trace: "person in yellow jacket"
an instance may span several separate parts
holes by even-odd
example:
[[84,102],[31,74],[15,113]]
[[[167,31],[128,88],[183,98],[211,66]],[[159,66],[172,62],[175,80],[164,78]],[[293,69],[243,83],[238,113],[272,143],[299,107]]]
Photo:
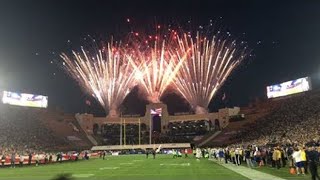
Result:
[[280,164],[281,157],[281,153],[278,147],[275,147],[274,150],[272,157],[272,160],[275,162],[277,169],[280,169],[281,165]]
[[230,151],[230,156],[233,164],[237,164],[236,163],[235,157],[236,159],[235,154],[235,150],[233,147]]
[[303,164],[303,166],[305,170],[305,174],[309,173],[306,171],[308,170],[307,157],[305,150],[305,147],[304,147],[302,148],[301,149],[301,161]]

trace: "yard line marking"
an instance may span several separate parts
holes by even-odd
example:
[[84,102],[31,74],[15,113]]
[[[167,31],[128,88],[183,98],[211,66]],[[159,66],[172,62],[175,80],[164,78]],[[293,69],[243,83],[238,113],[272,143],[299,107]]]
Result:
[[189,166],[192,164],[188,163],[175,164],[171,164],[170,163],[166,164],[160,164],[160,166]]
[[131,165],[135,163],[133,163],[120,163],[120,165]]
[[119,167],[102,167],[104,168],[99,168],[99,170],[113,170],[121,168]]
[[85,178],[90,177],[95,175],[93,174],[73,174],[72,177],[81,178]]
[[142,162],[144,160],[133,160],[133,162]]

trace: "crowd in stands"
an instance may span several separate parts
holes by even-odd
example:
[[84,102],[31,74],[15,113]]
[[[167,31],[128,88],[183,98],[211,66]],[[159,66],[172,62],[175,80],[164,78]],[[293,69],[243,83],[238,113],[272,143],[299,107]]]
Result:
[[[293,97],[288,97],[284,99],[277,100],[278,108],[273,109],[270,113],[256,120],[255,123],[251,123],[239,132],[234,134],[230,139],[233,144],[227,144],[227,142],[223,148],[218,148],[210,149],[211,155],[219,161],[226,163],[231,163],[238,165],[245,163],[250,168],[268,166],[279,169],[283,167],[290,167],[290,174],[307,174],[309,169],[316,169],[319,162],[319,158],[320,132],[320,94],[317,92],[310,92],[305,94],[301,94]],[[311,164],[314,168],[310,168]]]
[[168,130],[168,135],[173,136],[184,136],[193,135],[191,136],[198,135],[203,135],[207,133],[210,129],[209,121],[205,120],[200,120],[196,121],[189,121],[171,122],[168,125],[169,132]]
[[63,139],[57,138],[50,129],[46,128],[41,120],[37,115],[38,111],[37,109],[28,108],[22,107],[9,106],[1,105],[0,108],[0,152],[3,154],[9,154],[13,151],[26,154],[28,152],[43,151],[47,151],[52,150],[61,145],[65,145],[68,143]]
[[289,145],[301,145],[310,144],[310,143],[319,145],[320,135],[319,131],[320,129],[320,102],[320,95],[317,93],[313,93],[311,94],[307,94],[282,100],[280,106],[268,115],[256,121],[256,123],[252,124],[240,133],[235,135],[234,137],[238,142],[242,143],[260,145],[274,144]]
[[[60,136],[55,132],[46,124],[48,120],[44,118],[47,110],[43,109],[14,106],[0,104],[0,157],[2,162],[6,162],[14,156],[16,161],[29,161],[27,160],[31,155],[33,160],[41,159],[44,161],[56,156],[57,152],[73,150],[81,150],[66,137]],[[79,133],[79,128],[75,124],[75,122],[64,123],[69,128],[76,133]]]
[[168,124],[166,133],[163,133],[159,135],[159,137],[156,142],[159,143],[181,143],[192,142],[195,137],[199,137],[200,136],[202,137],[210,131],[211,127],[210,121],[206,120],[196,120],[192,121],[181,121],[169,122]]

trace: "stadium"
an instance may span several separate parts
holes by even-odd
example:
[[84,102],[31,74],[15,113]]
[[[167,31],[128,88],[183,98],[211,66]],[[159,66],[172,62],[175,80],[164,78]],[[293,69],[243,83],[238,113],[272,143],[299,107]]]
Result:
[[[200,25],[195,28],[190,19],[183,23],[150,23],[151,30],[137,18],[122,15],[123,25],[116,19],[109,22],[109,26],[119,26],[111,40],[96,39],[86,34],[84,46],[67,39],[67,46],[57,43],[58,35],[53,36],[50,46],[58,46],[56,52],[50,51],[49,55],[41,55],[48,48],[36,45],[41,53],[36,52],[29,62],[7,60],[1,63],[0,70],[0,179],[22,180],[38,180],[141,179],[170,179],[196,180],[200,179],[269,180],[294,180],[319,179],[318,173],[320,145],[320,105],[319,78],[310,69],[302,68],[305,63],[300,62],[296,67],[281,64],[280,54],[292,54],[292,51],[282,52],[275,41],[262,47],[262,41],[248,43],[238,36],[231,35],[229,29],[217,28],[214,20],[210,19],[207,26]],[[75,5],[69,2],[63,5],[47,1],[45,5],[38,3],[30,3],[37,8],[44,9],[45,21],[29,10],[20,12],[26,12],[26,16],[37,19],[49,27],[36,25],[37,28],[53,28],[48,21],[63,29],[59,34],[77,37],[84,32],[93,32],[101,27],[94,19],[92,24],[85,21],[97,17],[101,3],[95,2],[87,7],[87,3]],[[163,10],[166,5],[159,5],[160,16],[175,14],[181,3],[173,4],[167,11]],[[247,62],[263,55],[269,61],[269,54],[279,56],[273,62],[259,61],[260,69],[253,69],[259,65]],[[130,12],[131,8],[145,15],[144,8],[135,6],[117,11],[109,9],[112,15]],[[194,3],[197,15],[206,16],[212,9],[205,9],[205,5],[215,5],[207,2],[198,7]],[[8,47],[0,41],[0,60],[2,54],[15,57]],[[59,6],[71,17],[80,16],[71,20],[63,16],[55,16]],[[248,17],[230,13],[227,18],[234,19],[233,24]],[[0,11],[8,20],[14,5],[7,1],[8,11]],[[38,42],[50,35],[41,35],[42,31],[37,30],[38,37],[33,41]],[[185,5],[187,13],[182,8],[177,11],[188,15],[193,7]],[[50,63],[37,62],[36,58],[42,59],[51,58]],[[33,51],[26,47],[30,43],[28,38],[23,53]],[[260,4],[246,2],[245,4],[259,8]],[[223,11],[228,10],[229,3],[223,4]],[[100,31],[109,33],[109,28],[103,27]],[[274,19],[247,9],[259,16]],[[101,18],[112,16],[102,12]],[[48,72],[52,75],[46,77],[40,75]],[[245,103],[240,103],[240,98],[246,98]],[[94,14],[88,16],[83,9]],[[20,45],[13,45],[14,49],[19,49]],[[177,109],[182,103],[183,111]],[[276,11],[280,17],[283,11]],[[81,27],[84,25],[93,26],[89,28]],[[92,5],[96,10],[89,10]],[[277,68],[284,72],[277,73]],[[313,68],[320,62],[312,64]],[[77,7],[70,11],[69,7]],[[64,30],[68,26],[72,30]],[[140,112],[137,107],[144,108]],[[132,24],[137,23],[139,28]],[[246,72],[251,72],[248,77]]]

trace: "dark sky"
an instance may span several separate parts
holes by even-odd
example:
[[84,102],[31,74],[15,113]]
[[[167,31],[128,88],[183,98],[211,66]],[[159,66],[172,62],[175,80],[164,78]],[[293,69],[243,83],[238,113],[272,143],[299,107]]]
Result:
[[[58,106],[69,112],[85,112],[84,102],[87,97],[80,89],[77,84],[59,69],[55,63],[51,64],[50,61],[57,59],[57,54],[79,48],[83,43],[82,39],[88,35],[98,38],[105,39],[118,34],[125,29],[127,17],[134,22],[136,27],[143,28],[155,20],[165,23],[173,20],[182,24],[191,19],[194,25],[207,24],[210,19],[219,20],[219,25],[241,39],[248,41],[249,47],[253,50],[254,58],[249,59],[238,69],[231,76],[210,105],[211,111],[222,106],[221,99],[222,94],[226,93],[228,106],[239,105],[245,105],[255,97],[266,97],[265,86],[305,76],[311,76],[314,89],[319,88],[320,74],[320,1],[313,0],[307,1],[264,1],[260,0],[244,1],[237,0],[205,1],[198,0],[192,1],[185,0],[181,1],[125,1],[67,0],[63,1],[55,0],[19,0],[0,0],[0,88],[14,91],[48,95],[50,108]],[[129,113],[143,113],[146,101],[140,100],[135,90],[129,96],[124,103]],[[168,104],[170,112],[179,111],[187,111],[182,99],[173,94],[164,96],[163,101]],[[104,111],[93,101],[94,112],[98,114]]]

